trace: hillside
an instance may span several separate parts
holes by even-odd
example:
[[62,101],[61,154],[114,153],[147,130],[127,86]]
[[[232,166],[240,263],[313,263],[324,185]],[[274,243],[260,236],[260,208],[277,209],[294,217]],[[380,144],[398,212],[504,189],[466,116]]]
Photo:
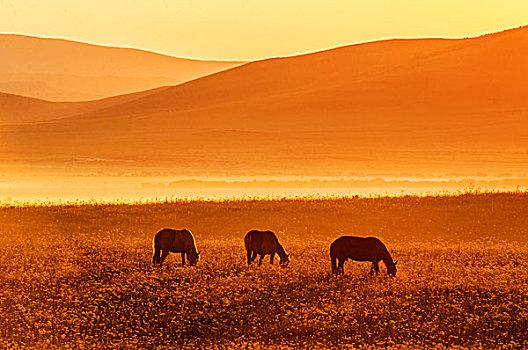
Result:
[[71,101],[99,99],[110,96],[144,90],[166,85],[174,85],[238,65],[241,62],[203,61],[172,57],[136,49],[108,47],[59,39],[41,38],[20,35],[0,34],[0,91],[10,93],[57,101]]
[[31,122],[44,121],[67,117],[74,115],[92,112],[115,105],[119,105],[147,95],[156,93],[167,88],[165,87],[149,90],[137,93],[115,96],[95,101],[81,102],[55,102],[0,92],[0,125],[5,124],[19,124]]
[[[135,165],[157,166],[194,174],[209,172],[220,174],[380,174],[432,174],[526,176],[528,100],[525,87],[528,83],[528,27],[475,38],[454,40],[435,39],[391,40],[349,46],[300,56],[259,61],[163,90],[97,111],[44,124],[4,127],[3,135],[13,154],[60,158],[83,157],[130,160]],[[34,136],[22,142],[8,141],[21,133]]]

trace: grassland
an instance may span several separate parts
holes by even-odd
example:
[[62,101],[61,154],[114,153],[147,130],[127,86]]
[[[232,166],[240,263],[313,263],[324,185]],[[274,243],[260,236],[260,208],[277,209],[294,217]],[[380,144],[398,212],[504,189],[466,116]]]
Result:
[[[215,202],[194,201],[136,205],[84,205],[0,207],[0,348],[72,348],[190,348],[439,348],[528,348],[528,193],[516,193],[468,193],[457,196],[294,200],[250,200]],[[343,234],[373,235],[383,239],[399,266],[398,276],[393,279],[386,276],[369,277],[369,263],[346,263],[344,276],[332,277],[328,253],[329,243]],[[151,238],[162,227],[186,227],[193,231],[203,259],[195,268],[181,268],[175,255],[169,256],[168,265],[161,269],[151,268]],[[261,268],[246,266],[242,236],[251,228],[273,229],[293,259],[286,270],[265,263]]]

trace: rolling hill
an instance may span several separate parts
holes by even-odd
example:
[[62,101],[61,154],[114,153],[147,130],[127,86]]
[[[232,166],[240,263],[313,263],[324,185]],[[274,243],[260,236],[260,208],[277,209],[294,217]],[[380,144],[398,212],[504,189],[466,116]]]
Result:
[[101,99],[109,96],[145,90],[166,85],[174,85],[238,65],[242,62],[212,61],[204,61],[178,58],[136,49],[109,47],[60,39],[44,38],[10,34],[0,34],[0,92],[16,94],[56,101],[72,101]]
[[51,159],[55,161],[76,159],[127,160],[134,166],[157,167],[187,174],[338,175],[371,174],[415,174],[521,176],[526,176],[528,157],[528,64],[528,28],[524,27],[480,37],[454,40],[430,39],[388,40],[338,48],[306,55],[258,61],[129,100],[70,117],[45,123],[1,127],[5,157]]
[[5,124],[20,124],[34,122],[41,122],[95,111],[124,103],[147,95],[156,93],[169,87],[159,87],[161,88],[152,89],[141,92],[110,97],[99,100],[83,102],[56,102],[0,92],[0,125]]

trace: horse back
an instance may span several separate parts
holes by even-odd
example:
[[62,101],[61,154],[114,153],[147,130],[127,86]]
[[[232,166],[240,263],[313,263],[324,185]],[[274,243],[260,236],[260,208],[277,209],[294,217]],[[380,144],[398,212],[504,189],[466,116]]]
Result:
[[362,261],[378,261],[383,259],[387,255],[387,250],[383,243],[378,239],[374,237],[365,237],[343,236],[334,241],[331,246],[331,255],[341,259],[345,259],[349,258],[353,260]]
[[279,244],[276,235],[271,231],[250,230],[246,235],[245,239],[246,249],[249,251],[253,251],[258,254],[263,253],[268,253],[277,252]]
[[170,229],[163,229],[156,234],[155,239],[155,245],[160,248],[164,250],[179,252],[185,252],[190,250],[195,247],[195,242],[194,238],[192,234],[189,230],[185,229],[180,230]]

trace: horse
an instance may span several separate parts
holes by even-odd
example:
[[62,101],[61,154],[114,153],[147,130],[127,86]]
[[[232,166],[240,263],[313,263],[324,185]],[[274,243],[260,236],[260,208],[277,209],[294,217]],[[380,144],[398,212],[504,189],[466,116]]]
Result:
[[384,244],[378,238],[372,237],[365,237],[367,238],[348,236],[342,236],[334,241],[330,247],[330,255],[332,266],[332,270],[333,274],[344,274],[344,263],[349,259],[357,261],[369,261],[373,263],[370,271],[370,275],[379,274],[379,261],[383,261],[386,267],[388,275],[394,277],[396,274],[396,265]]
[[279,242],[274,232],[270,231],[251,230],[246,235],[244,240],[247,253],[247,262],[249,266],[255,259],[257,255],[260,255],[259,266],[261,266],[265,255],[270,253],[270,264],[273,264],[275,254],[279,254],[280,260],[279,265],[282,267],[287,267],[290,261],[289,256]]
[[190,267],[196,265],[200,258],[200,252],[197,251],[194,237],[190,231],[186,229],[178,230],[166,228],[156,233],[156,234],[153,240],[153,249],[154,251],[152,261],[153,265],[157,265],[161,266],[164,261],[170,252],[181,253],[182,261],[182,267],[185,266],[185,255],[187,255]]

